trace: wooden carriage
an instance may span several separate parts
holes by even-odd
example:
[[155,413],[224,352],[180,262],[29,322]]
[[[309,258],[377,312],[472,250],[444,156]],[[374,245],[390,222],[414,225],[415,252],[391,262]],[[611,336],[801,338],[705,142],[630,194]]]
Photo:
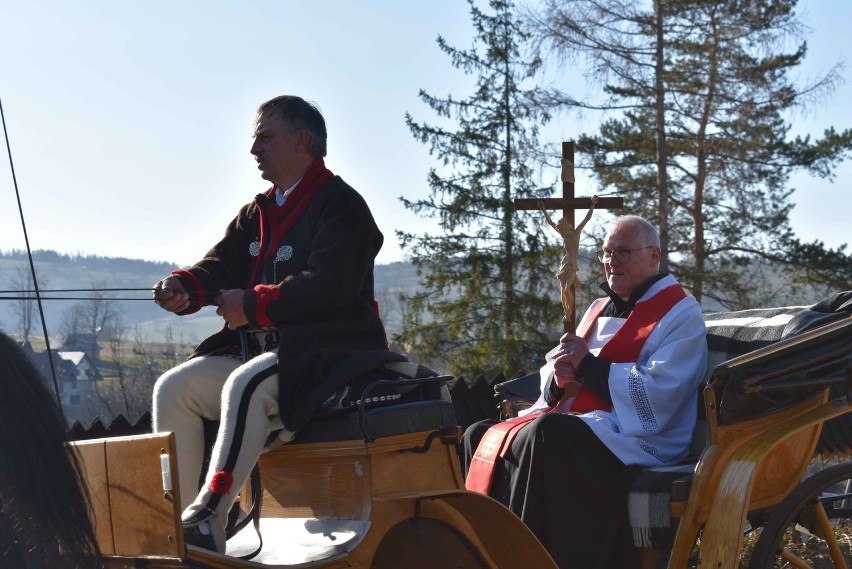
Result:
[[[441,387],[451,376],[398,380],[403,387],[432,385],[414,401],[358,410],[315,419],[295,441],[263,454],[258,464],[261,480],[259,531],[263,538],[263,549],[250,560],[239,558],[256,547],[257,536],[249,526],[229,541],[227,556],[185,545],[180,520],[174,438],[171,433],[100,439],[75,443],[82,458],[94,505],[96,531],[106,567],[178,568],[311,567],[335,568],[356,567],[517,567],[529,562],[533,567],[554,567],[552,560],[532,534],[512,513],[491,498],[465,491],[456,449],[461,435],[446,386]],[[240,498],[243,503],[254,502],[248,487]]]
[[[249,526],[229,541],[227,556],[185,545],[180,520],[174,440],[170,433],[77,442],[93,497],[96,531],[107,567],[185,568],[302,567],[544,568],[556,566],[530,531],[506,508],[490,498],[464,490],[456,449],[460,433],[446,389],[437,387],[450,378],[439,376],[417,379],[399,378],[400,385],[427,386],[416,399],[315,419],[296,441],[264,454],[259,463],[262,490],[254,501],[250,487],[243,490],[242,503],[260,502],[259,531],[264,543],[260,553],[250,560],[239,558],[256,547],[257,537]],[[847,388],[852,379],[852,317],[846,317],[719,364],[703,392],[706,438],[693,462],[660,472],[666,482],[667,511],[672,542],[662,548],[651,543],[640,550],[643,567],[738,567],[745,527],[749,524],[762,529],[751,559],[751,567],[772,567],[777,555],[793,556],[789,550],[777,547],[793,527],[825,545],[835,567],[848,567],[834,534],[835,525],[852,520],[851,512],[834,494],[838,482],[852,480],[852,464],[843,462],[805,478],[805,472],[815,455],[823,426],[852,410]]]
[[[760,533],[749,560],[749,568],[774,567],[781,557],[789,561],[793,567],[812,567],[784,545],[797,538],[795,531],[805,532],[823,542],[834,567],[848,567],[852,558],[848,545],[844,556],[832,526],[837,522],[849,523],[851,513],[835,507],[839,495],[848,492],[848,486],[838,493],[834,489],[838,481],[852,479],[852,464],[843,463],[822,470],[817,478],[805,478],[807,468],[813,463],[824,424],[833,420],[848,424],[852,403],[848,391],[852,381],[852,317],[846,317],[805,333],[739,356],[717,366],[703,392],[708,440],[688,478],[675,481],[670,513],[680,521],[670,555],[644,551],[645,567],[659,566],[658,557],[667,558],[667,567],[738,567],[746,528],[760,528]],[[799,518],[804,508],[815,518],[807,521]],[[832,449],[846,456],[849,448]]]

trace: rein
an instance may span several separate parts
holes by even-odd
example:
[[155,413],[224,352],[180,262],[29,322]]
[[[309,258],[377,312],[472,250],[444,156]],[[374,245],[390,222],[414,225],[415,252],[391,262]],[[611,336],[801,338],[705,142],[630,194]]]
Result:
[[[57,293],[91,293],[114,292],[155,292],[152,287],[144,288],[100,288],[78,289],[45,289],[23,290],[0,290],[0,300],[34,300],[40,296],[41,300],[110,300],[133,301],[150,301],[154,299],[150,296],[140,297],[131,297],[123,296],[119,297],[95,296],[52,296]],[[209,298],[213,298],[223,291],[210,291],[206,290],[201,292],[185,291],[191,296],[200,296],[204,295]],[[49,293],[51,296],[42,296]]]

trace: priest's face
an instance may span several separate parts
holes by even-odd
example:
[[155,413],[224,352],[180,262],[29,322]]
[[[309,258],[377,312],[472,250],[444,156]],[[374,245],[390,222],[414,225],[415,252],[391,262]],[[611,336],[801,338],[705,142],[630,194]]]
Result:
[[605,275],[610,288],[622,299],[628,299],[634,289],[658,273],[660,260],[660,248],[643,241],[640,229],[635,223],[621,223],[610,228],[603,243],[604,254],[608,257],[604,262]]

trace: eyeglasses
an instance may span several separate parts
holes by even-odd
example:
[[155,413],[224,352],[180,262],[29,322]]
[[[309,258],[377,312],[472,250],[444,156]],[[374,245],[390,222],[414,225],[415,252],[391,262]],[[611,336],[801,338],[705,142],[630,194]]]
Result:
[[600,251],[597,251],[597,257],[599,261],[605,263],[610,262],[614,258],[619,263],[625,263],[629,261],[631,252],[652,248],[656,246],[646,246],[644,247],[629,249],[621,249],[613,251],[604,250]]

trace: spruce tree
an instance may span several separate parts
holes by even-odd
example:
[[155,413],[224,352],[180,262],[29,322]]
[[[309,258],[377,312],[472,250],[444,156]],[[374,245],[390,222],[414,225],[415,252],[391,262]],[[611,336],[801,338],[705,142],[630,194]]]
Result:
[[532,105],[531,92],[522,85],[534,77],[541,63],[538,59],[525,60],[522,52],[527,35],[519,28],[511,1],[490,0],[491,13],[485,13],[469,0],[475,36],[471,49],[457,49],[438,37],[438,47],[450,57],[453,66],[476,78],[474,92],[465,98],[435,97],[421,90],[420,97],[450,128],[415,121],[409,113],[405,119],[415,138],[427,145],[442,163],[428,172],[429,196],[420,200],[401,199],[406,207],[422,216],[438,220],[443,233],[437,235],[397,232],[402,244],[420,274],[424,291],[402,298],[407,304],[403,331],[393,340],[415,346],[420,361],[446,367],[451,373],[469,375],[503,373],[507,376],[539,367],[541,356],[558,337],[561,313],[555,273],[558,248],[542,229],[542,216],[513,211],[513,197],[543,197],[552,191],[536,186],[533,155],[538,149],[538,129],[549,117]]
[[[589,56],[606,97],[600,104],[579,103],[557,93],[544,102],[620,111],[602,121],[598,132],[579,137],[578,150],[590,157],[599,184],[624,196],[631,212],[645,216],[666,228],[664,243],[671,269],[699,300],[710,297],[729,309],[788,302],[802,293],[802,282],[842,290],[852,278],[852,261],[843,248],[828,250],[820,243],[800,243],[789,225],[792,189],[788,187],[791,174],[801,168],[824,178],[852,150],[852,130],[827,130],[819,140],[790,136],[790,115],[826,93],[839,78],[836,68],[811,85],[797,85],[790,77],[807,53],[794,0],[696,0],[626,4],[617,0],[583,0],[565,3],[548,0],[537,22],[538,35],[562,54]],[[788,287],[777,284],[778,269],[786,271]]]

